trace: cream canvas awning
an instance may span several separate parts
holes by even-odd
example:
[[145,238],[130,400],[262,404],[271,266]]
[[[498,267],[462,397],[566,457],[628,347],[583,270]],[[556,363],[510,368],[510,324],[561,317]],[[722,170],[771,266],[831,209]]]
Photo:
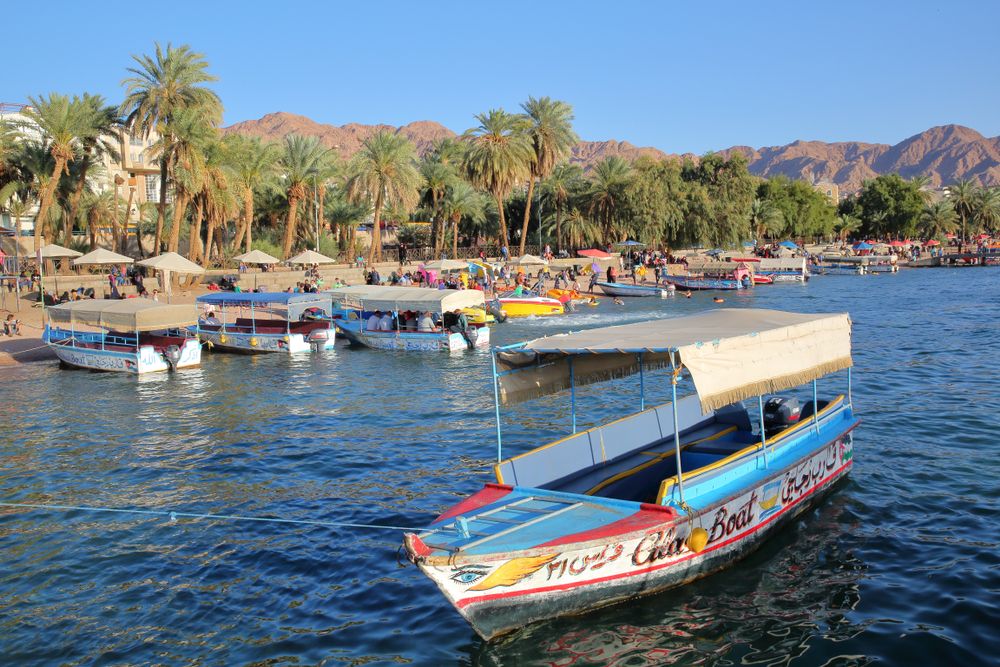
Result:
[[423,268],[431,270],[444,271],[446,272],[451,271],[468,269],[468,261],[449,259],[442,259],[426,263]]
[[500,396],[503,403],[514,403],[569,388],[571,383],[582,385],[635,374],[642,368],[652,369],[681,364],[690,373],[705,413],[754,396],[795,387],[851,365],[851,323],[848,314],[807,314],[758,309],[719,309],[702,314],[601,328],[537,339],[517,349],[497,352]]
[[40,249],[39,252],[40,257],[44,259],[61,258],[73,258],[82,256],[83,253],[54,244],[48,244]]
[[355,286],[336,289],[329,292],[333,299],[346,305],[371,310],[414,310],[440,312],[472,307],[483,307],[485,303],[483,292],[476,290],[446,290],[412,287]]
[[169,252],[137,262],[137,264],[156,270],[199,275],[204,273],[205,269],[199,265],[187,259],[175,252]]
[[73,325],[91,326],[109,330],[128,331],[150,331],[171,328],[184,327],[196,324],[198,319],[197,309],[194,304],[162,304],[148,299],[137,298],[124,300],[112,299],[96,299],[70,302],[45,309],[52,322]]
[[233,260],[243,262],[249,264],[276,264],[280,262],[278,259],[260,250],[252,250],[252,251],[233,257]]
[[90,265],[129,264],[135,262],[132,258],[113,252],[104,248],[98,248],[73,260],[72,264],[75,266]]
[[286,263],[291,264],[332,264],[336,263],[336,260],[312,250],[306,250],[287,260]]
[[791,270],[804,271],[806,267],[806,259],[804,258],[761,258],[758,265],[760,270]]

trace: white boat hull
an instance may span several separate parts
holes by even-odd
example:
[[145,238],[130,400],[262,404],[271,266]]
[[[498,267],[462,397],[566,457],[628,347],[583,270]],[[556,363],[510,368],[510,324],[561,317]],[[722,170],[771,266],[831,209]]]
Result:
[[[62,362],[75,367],[94,370],[140,374],[170,370],[170,366],[162,354],[150,345],[141,346],[137,352],[128,352],[80,347],[49,342],[48,346]],[[195,339],[190,339],[180,346],[180,356],[176,367],[179,369],[200,365],[202,345]]]
[[198,336],[214,349],[225,351],[248,353],[274,353],[278,352],[291,353],[309,352],[315,349],[322,350],[333,349],[335,342],[335,332],[333,328],[326,330],[321,330],[327,335],[322,340],[317,336],[308,337],[302,333],[284,334],[265,334],[237,333],[201,330]]

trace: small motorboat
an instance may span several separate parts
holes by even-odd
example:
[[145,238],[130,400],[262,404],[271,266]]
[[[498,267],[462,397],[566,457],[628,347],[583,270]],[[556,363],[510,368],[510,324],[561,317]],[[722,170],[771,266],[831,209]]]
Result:
[[521,317],[558,315],[565,313],[565,305],[557,299],[545,296],[533,296],[529,295],[517,296],[502,296],[495,299],[499,306],[499,311],[506,317],[516,318]]
[[631,285],[623,283],[598,281],[596,284],[606,295],[614,297],[655,297],[664,298],[670,295],[673,290],[669,288],[665,288],[658,285]]

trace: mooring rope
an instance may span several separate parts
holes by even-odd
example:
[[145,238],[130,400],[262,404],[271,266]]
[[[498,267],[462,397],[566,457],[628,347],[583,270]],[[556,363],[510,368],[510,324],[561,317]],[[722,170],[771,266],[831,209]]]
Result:
[[319,526],[335,528],[350,528],[418,532],[422,532],[424,528],[419,528],[389,525],[346,522],[292,519],[272,517],[260,517],[237,515],[224,515],[163,510],[144,510],[140,509],[85,506],[0,502],[0,507],[9,507],[13,508],[114,513],[166,517],[173,523],[179,518],[266,522],[275,523]]

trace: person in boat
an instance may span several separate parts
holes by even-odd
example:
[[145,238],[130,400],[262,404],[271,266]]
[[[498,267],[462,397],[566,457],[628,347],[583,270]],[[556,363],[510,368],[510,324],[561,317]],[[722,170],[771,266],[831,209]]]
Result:
[[417,331],[417,313],[410,311],[406,311],[404,314],[404,319],[403,319],[406,332],[407,331]]
[[432,317],[432,313],[428,311],[424,313],[418,322],[417,329],[418,332],[433,332],[435,328],[434,322]]
[[214,326],[219,326],[222,324],[220,320],[215,315],[214,311],[209,311],[208,313],[199,318],[199,324],[203,325]]
[[465,340],[469,349],[474,349],[474,344],[469,334],[469,327],[467,318],[461,309],[455,308],[452,314],[454,318],[454,324],[450,327],[450,331],[460,333]]
[[371,331],[375,331],[379,330],[379,325],[382,317],[382,313],[380,310],[376,310],[368,319],[366,325],[366,330]]
[[378,328],[379,331],[391,331],[395,329],[393,318],[391,312],[388,311],[384,313],[379,321]]
[[521,297],[525,295],[525,288],[522,283],[518,283],[512,295],[516,297]]

